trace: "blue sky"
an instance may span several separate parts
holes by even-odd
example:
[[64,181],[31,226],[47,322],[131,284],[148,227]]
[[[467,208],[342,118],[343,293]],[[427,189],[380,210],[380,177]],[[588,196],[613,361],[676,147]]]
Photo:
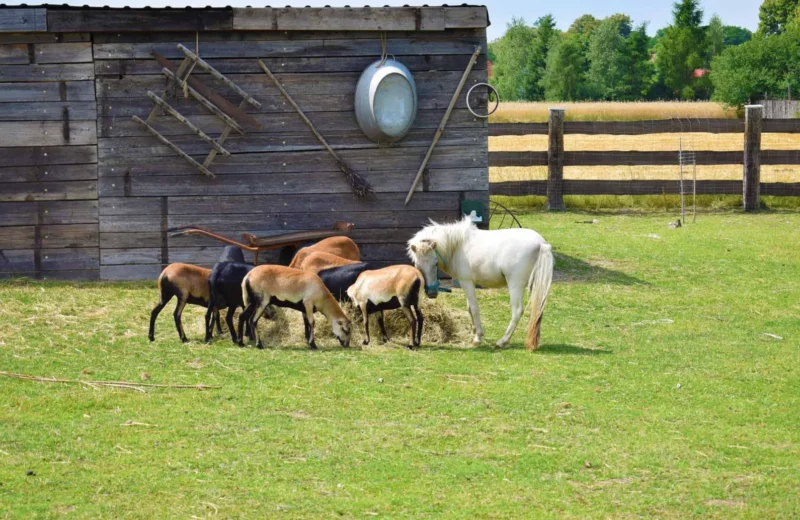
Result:
[[[488,5],[492,25],[488,30],[489,41],[500,37],[513,16],[523,17],[529,24],[547,13],[554,14],[559,28],[566,30],[575,18],[588,13],[600,18],[616,13],[624,13],[630,15],[635,23],[649,22],[649,33],[653,33],[659,28],[666,26],[670,21],[673,0],[605,0],[601,2],[586,0],[557,0],[553,3],[541,1],[499,0],[481,2],[478,0],[444,0],[440,3],[459,4],[463,2]],[[754,31],[757,27],[759,0],[700,0],[707,20],[713,13],[718,13],[725,24],[742,26]],[[72,5],[83,5],[119,7],[123,6],[140,7],[145,6],[162,7],[168,5],[175,7],[188,5],[196,7],[230,5],[236,7],[250,5],[255,7],[269,5],[257,3],[252,0],[65,0],[54,0],[54,3],[68,3]],[[301,7],[308,5],[315,6],[331,5],[336,6],[350,5],[356,7],[366,5],[441,5],[431,0],[416,1],[412,0],[299,0],[276,0],[272,5],[282,7],[286,5]],[[19,3],[12,0],[7,4]]]

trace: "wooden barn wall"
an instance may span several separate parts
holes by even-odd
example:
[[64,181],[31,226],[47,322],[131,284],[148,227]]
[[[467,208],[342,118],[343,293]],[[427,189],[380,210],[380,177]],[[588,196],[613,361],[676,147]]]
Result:
[[[210,266],[218,257],[222,246],[203,237],[169,237],[167,227],[195,224],[234,237],[247,233],[267,235],[297,230],[329,228],[338,219],[356,224],[353,235],[367,260],[395,263],[406,261],[404,242],[430,218],[445,220],[458,218],[461,199],[488,200],[488,125],[467,111],[463,93],[430,163],[429,170],[408,208],[403,206],[404,198],[476,44],[486,46],[485,30],[462,29],[441,31],[388,33],[388,52],[409,67],[415,76],[420,108],[413,129],[402,141],[390,147],[375,145],[359,131],[353,109],[354,88],[362,70],[381,55],[379,32],[200,32],[199,52],[202,57],[262,103],[261,109],[247,109],[265,128],[230,138],[225,144],[232,157],[217,156],[210,168],[218,177],[206,178],[130,119],[134,115],[145,118],[153,106],[145,92],[162,93],[165,83],[161,68],[149,54],[153,49],[177,63],[183,57],[176,47],[179,42],[194,50],[196,33],[97,33],[93,35],[94,74],[96,78],[100,269],[102,279],[153,279],[165,263],[180,261]],[[336,165],[256,63],[260,56],[345,161],[372,184],[377,194],[366,200],[356,200]],[[171,117],[162,115],[152,125],[201,163],[211,147]],[[222,130],[221,123],[192,99],[184,99],[181,93],[169,102],[213,137]],[[242,100],[220,83],[196,69],[192,74],[237,105]],[[471,74],[467,86],[487,79],[485,53]]]
[[[100,272],[98,209],[95,76],[90,35],[73,33],[25,33],[3,32],[0,36],[0,277],[24,276],[42,278],[98,279]],[[42,30],[44,26],[44,9],[19,9],[3,19],[2,30]]]

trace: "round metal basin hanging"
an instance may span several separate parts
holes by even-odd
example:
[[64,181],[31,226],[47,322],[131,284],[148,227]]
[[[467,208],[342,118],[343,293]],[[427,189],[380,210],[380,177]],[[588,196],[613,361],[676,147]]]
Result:
[[390,143],[400,140],[412,127],[417,111],[417,94],[415,82],[409,70],[401,63],[393,59],[387,59],[383,64],[379,61],[374,62],[365,69],[358,82],[355,95],[355,108],[357,120],[361,129],[368,138],[379,143]]

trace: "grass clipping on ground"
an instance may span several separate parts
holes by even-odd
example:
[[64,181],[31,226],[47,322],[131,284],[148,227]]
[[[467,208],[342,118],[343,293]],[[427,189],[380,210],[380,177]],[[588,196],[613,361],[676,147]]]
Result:
[[[424,320],[422,345],[470,346],[472,338],[472,326],[468,312],[463,309],[457,309],[424,298],[420,307]],[[259,333],[265,345],[277,347],[306,346],[302,314],[293,310],[275,308],[275,316],[271,321],[263,317],[259,323]],[[395,347],[407,345],[410,338],[409,323],[401,309],[384,312],[386,329],[390,339],[384,347]],[[349,303],[343,303],[342,308],[353,322],[353,330],[350,347],[359,347],[363,339],[363,321],[360,310]],[[330,324],[324,316],[318,313],[315,316],[315,334],[320,347],[337,343],[332,333]],[[376,314],[371,314],[370,319],[371,348],[381,346],[381,337]]]

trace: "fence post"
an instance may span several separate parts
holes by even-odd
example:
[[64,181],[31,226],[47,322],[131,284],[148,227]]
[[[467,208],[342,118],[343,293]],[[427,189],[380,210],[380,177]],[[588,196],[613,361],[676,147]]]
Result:
[[548,151],[547,207],[550,211],[561,211],[565,209],[563,201],[563,174],[564,152],[564,109],[555,108],[551,108],[549,112],[549,123],[548,134],[549,138]]
[[746,109],[745,119],[744,152],[743,195],[743,206],[745,211],[757,211],[760,206],[760,175],[761,153],[761,140],[763,124],[763,117],[764,107],[760,105],[748,105]]

